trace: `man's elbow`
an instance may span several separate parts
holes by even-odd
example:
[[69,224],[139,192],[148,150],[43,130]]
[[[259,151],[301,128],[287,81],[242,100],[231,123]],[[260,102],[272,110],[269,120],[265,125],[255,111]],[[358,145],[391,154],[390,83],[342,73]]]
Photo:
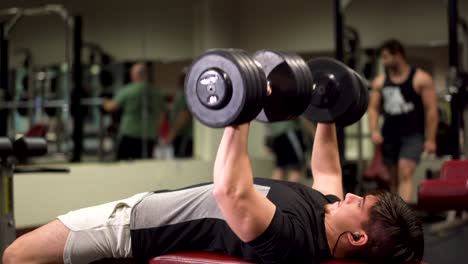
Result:
[[244,201],[249,199],[250,192],[247,190],[234,186],[216,185],[216,183],[213,189],[213,195],[218,204],[227,202],[231,204],[235,204],[240,205]]
[[216,184],[213,190],[213,194],[216,200],[219,201],[228,199],[231,200],[240,200],[243,195],[243,192],[234,187],[220,186],[216,186]]

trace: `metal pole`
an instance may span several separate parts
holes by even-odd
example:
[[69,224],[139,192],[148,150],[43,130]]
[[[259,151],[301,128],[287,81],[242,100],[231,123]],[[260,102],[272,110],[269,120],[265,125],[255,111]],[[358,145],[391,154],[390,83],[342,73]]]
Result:
[[83,146],[83,134],[84,118],[85,118],[83,106],[81,104],[81,100],[84,96],[82,81],[83,77],[81,59],[82,37],[82,16],[73,16],[73,28],[72,51],[73,56],[72,75],[72,85],[71,106],[73,118],[73,128],[72,139],[74,144],[71,161],[76,162],[81,161]]
[[[342,4],[342,0],[335,0],[334,10],[335,16],[335,56],[337,60],[344,61],[344,20]],[[339,148],[340,160],[343,165],[345,158],[345,144],[344,139],[345,137],[344,128],[340,127],[335,128],[337,132],[338,150]]]
[[465,126],[463,131],[464,143],[463,149],[464,159],[468,159],[468,120],[468,104],[465,104],[463,111],[462,118],[463,116],[464,126]]
[[[15,240],[16,236],[13,205],[13,163],[8,156],[0,157],[0,226],[0,256],[2,256],[6,248]],[[12,147],[10,142],[8,138],[0,138],[1,143],[3,148],[5,147],[12,151]],[[2,263],[1,257],[0,259],[0,264]]]
[[148,86],[149,84],[147,80],[146,80],[144,84],[144,86],[142,96],[142,109],[141,113],[142,123],[141,121],[142,127],[142,158],[147,160],[148,156],[148,147],[149,149],[148,142],[149,136],[147,132],[148,130],[148,122],[153,122],[150,124],[154,124],[154,120],[149,121],[148,106],[149,108],[148,103],[149,90]]
[[62,95],[64,100],[64,104],[61,113],[60,126],[62,132],[58,140],[60,145],[59,152],[62,150],[65,155],[70,154],[70,145],[71,127],[69,126],[71,118],[71,92],[70,86],[72,83],[72,79],[71,68],[73,64],[73,42],[71,41],[72,37],[71,35],[73,31],[73,17],[67,16],[65,20],[65,63],[61,66],[62,86]]
[[[459,131],[461,124],[461,109],[462,107],[458,93],[454,87],[455,83],[450,83],[449,91],[454,91],[450,105],[451,109],[451,123],[449,131],[449,138],[448,136],[450,153],[453,159],[460,159]],[[449,0],[447,9],[448,13],[449,53],[449,63],[451,71],[459,72],[458,49],[458,23],[457,0]]]
[[337,60],[343,61],[344,57],[344,16],[343,16],[341,0],[335,0],[335,10],[334,8],[335,14],[335,56]]
[[461,61],[460,69],[465,72],[468,72],[468,24],[466,20],[460,17],[458,19],[458,23],[460,27],[462,30],[462,53],[460,57],[462,58],[462,63]]
[[[5,24],[0,22],[0,91],[0,95],[2,92],[4,96],[3,100],[9,99],[7,95],[8,93],[8,82],[9,74],[8,69],[9,65],[8,60],[8,40],[5,33]],[[0,111],[0,136],[7,136],[8,124],[8,116],[9,110],[5,109]]]
[[451,67],[455,67],[458,69],[459,65],[458,60],[458,10],[457,12],[458,5],[457,0],[449,0],[448,3],[448,16],[449,50],[449,64]]

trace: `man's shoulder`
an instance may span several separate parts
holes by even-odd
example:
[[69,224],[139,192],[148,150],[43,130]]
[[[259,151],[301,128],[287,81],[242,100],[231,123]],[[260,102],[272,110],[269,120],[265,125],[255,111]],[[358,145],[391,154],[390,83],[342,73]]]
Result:
[[117,93],[120,94],[128,94],[133,93],[135,92],[137,88],[137,84],[133,83],[128,83],[124,85],[119,89],[118,89]]
[[371,85],[372,90],[377,91],[381,90],[383,87],[386,79],[386,75],[385,74],[381,74],[377,76],[372,80]]
[[424,70],[420,68],[416,68],[415,71],[414,79],[415,81],[424,82],[430,80],[432,81],[432,77],[431,74]]
[[433,79],[431,75],[427,72],[420,68],[416,68],[415,73],[413,79],[413,85],[418,93],[421,88],[433,87]]

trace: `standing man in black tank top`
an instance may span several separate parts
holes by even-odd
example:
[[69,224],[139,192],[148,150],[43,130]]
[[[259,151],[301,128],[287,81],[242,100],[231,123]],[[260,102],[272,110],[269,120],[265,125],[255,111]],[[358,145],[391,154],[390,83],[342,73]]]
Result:
[[[413,176],[422,152],[433,154],[436,150],[435,136],[438,122],[437,97],[433,81],[430,75],[426,72],[409,64],[406,57],[404,48],[398,40],[388,40],[382,45],[379,51],[381,59],[385,67],[385,74],[376,77],[372,83],[372,91],[369,106],[369,122],[372,140],[376,146],[380,145],[385,163],[390,169],[392,176],[391,190],[398,192],[401,197],[407,202],[411,201],[413,186]],[[384,122],[380,133],[378,120],[381,113],[384,118]]]

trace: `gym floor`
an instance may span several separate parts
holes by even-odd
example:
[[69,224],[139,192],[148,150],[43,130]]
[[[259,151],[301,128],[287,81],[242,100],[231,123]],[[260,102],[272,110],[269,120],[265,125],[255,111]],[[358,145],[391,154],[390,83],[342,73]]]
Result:
[[432,264],[462,263],[468,263],[468,226],[466,225],[449,231],[443,234],[431,234],[427,231],[429,228],[429,224],[426,224],[425,227],[426,231],[425,250],[425,262]]

